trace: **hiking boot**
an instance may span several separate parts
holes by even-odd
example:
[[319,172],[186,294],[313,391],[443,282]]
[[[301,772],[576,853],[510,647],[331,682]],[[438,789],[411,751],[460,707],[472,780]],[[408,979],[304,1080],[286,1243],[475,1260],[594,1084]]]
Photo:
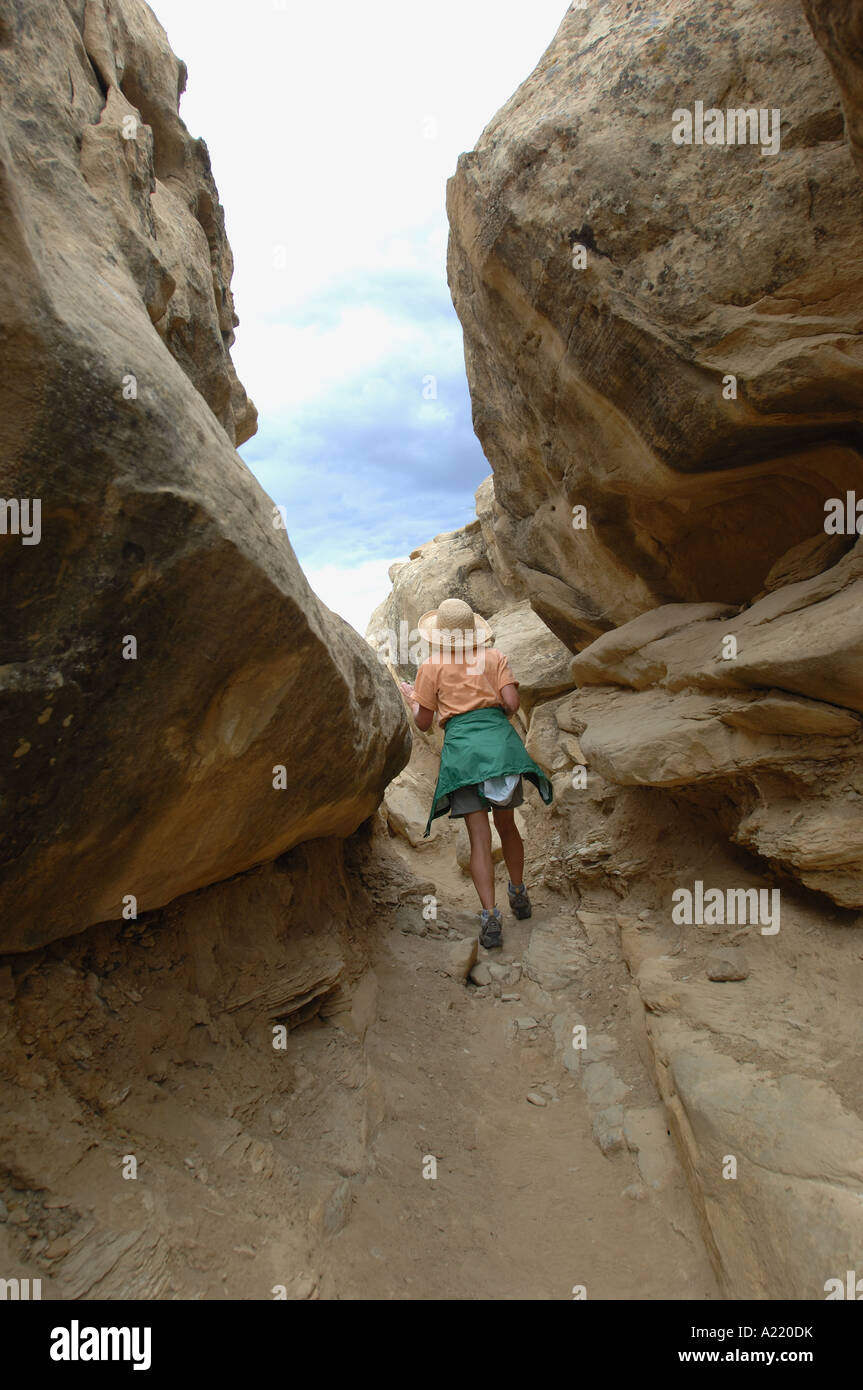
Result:
[[532,907],[524,883],[516,888],[509,882],[508,887],[508,895],[511,909],[517,919],[523,920],[532,917]]
[[499,909],[495,906],[494,910],[482,909],[480,916],[481,922],[479,939],[480,945],[487,949],[503,947],[502,921]]

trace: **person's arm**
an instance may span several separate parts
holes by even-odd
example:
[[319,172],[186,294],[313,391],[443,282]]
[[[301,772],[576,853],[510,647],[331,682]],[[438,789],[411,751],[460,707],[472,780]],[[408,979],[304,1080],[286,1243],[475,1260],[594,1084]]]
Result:
[[414,687],[405,682],[400,682],[401,689],[411,707],[412,712],[417,728],[424,733],[431,727],[434,716],[434,711],[421,705],[416,698]]
[[499,653],[500,663],[497,678],[500,697],[504,709],[507,715],[515,714],[520,706],[520,701],[518,685],[508,660],[503,653]]
[[509,714],[513,714],[518,711],[520,704],[520,700],[517,683],[509,683],[501,688],[500,693],[505,711]]

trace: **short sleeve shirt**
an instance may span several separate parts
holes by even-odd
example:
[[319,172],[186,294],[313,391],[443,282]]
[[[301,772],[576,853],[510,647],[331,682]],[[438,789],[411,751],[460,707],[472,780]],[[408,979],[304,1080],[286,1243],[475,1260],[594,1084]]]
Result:
[[498,707],[502,706],[501,689],[508,684],[518,685],[506,656],[495,648],[481,648],[469,662],[448,660],[445,655],[434,654],[420,666],[414,685],[415,697],[422,707],[437,711],[442,726],[454,714],[482,708]]

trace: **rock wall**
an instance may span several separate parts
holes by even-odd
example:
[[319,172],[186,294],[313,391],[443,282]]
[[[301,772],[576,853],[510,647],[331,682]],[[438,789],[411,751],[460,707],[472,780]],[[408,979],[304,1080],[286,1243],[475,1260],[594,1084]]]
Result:
[[11,520],[0,540],[0,578],[5,598],[0,663],[3,869],[0,950],[25,950],[127,912],[132,897],[140,912],[274,858],[302,840],[350,834],[371,813],[409,753],[409,735],[399,696],[366,645],[313,596],[277,513],[234,449],[255,429],[255,411],[236,378],[229,354],[237,320],[230,291],[231,255],[205,144],[189,135],[177,112],[186,72],[143,0],[74,0],[58,5],[16,0],[4,18],[0,54],[0,404],[4,497],[22,518],[39,516],[39,534]]
[[[770,569],[797,545],[823,536],[823,502],[859,484],[861,361],[859,342],[861,186],[848,152],[837,85],[796,0],[730,0],[720,21],[695,0],[667,0],[651,7],[613,0],[568,12],[537,68],[488,125],[474,150],[462,156],[448,189],[450,286],[462,324],[476,430],[495,473],[498,544],[513,555],[536,610],[573,650],[646,610],[671,601],[745,603],[761,590]],[[675,145],[672,112],[696,103],[781,110],[781,150],[767,155],[757,146]],[[837,17],[846,7],[812,5],[830,15],[837,46],[850,22]],[[587,507],[588,527],[573,529],[574,506]],[[725,399],[730,375],[737,380],[736,399]],[[819,555],[814,572],[838,556]]]
[[[462,323],[476,430],[494,472],[494,496],[481,507],[483,540],[491,568],[506,555],[510,581],[571,652],[574,690],[530,709],[527,748],[552,776],[557,796],[549,817],[526,805],[530,881],[571,892],[585,952],[614,937],[632,976],[631,1025],[651,1066],[726,1297],[824,1298],[824,1281],[860,1264],[863,1231],[858,1210],[863,1098],[853,1072],[863,839],[861,546],[852,523],[833,532],[824,523],[830,499],[860,498],[861,243],[859,5],[734,0],[717,15],[687,0],[648,6],[615,1],[568,12],[539,65],[461,159],[448,187],[450,288]],[[672,114],[696,104],[781,111],[777,152],[740,144],[675,144]],[[673,908],[699,882],[723,895],[764,891],[782,906],[775,933],[746,915],[683,920]]]

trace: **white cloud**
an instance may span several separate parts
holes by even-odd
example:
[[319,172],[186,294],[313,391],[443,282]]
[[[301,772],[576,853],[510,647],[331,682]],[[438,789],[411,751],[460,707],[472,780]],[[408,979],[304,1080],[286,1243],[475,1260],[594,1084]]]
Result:
[[364,637],[373,610],[386,598],[391,586],[387,571],[393,560],[373,560],[354,566],[327,565],[306,571],[309,582],[314,591],[328,607],[345,619]]
[[[327,5],[291,0],[153,0],[156,13],[190,72],[180,111],[192,133],[206,139],[235,257],[234,289],[241,322],[233,357],[252,397],[266,408],[274,401],[273,380],[280,358],[289,359],[297,380],[286,391],[306,390],[318,371],[325,389],[343,368],[353,374],[367,351],[369,363],[379,361],[388,325],[370,321],[364,342],[359,319],[349,316],[324,345],[313,337],[286,336],[273,322],[338,280],[402,268],[445,280],[445,186],[461,151],[472,147],[484,125],[531,70],[566,12],[564,0],[436,0],[432,7],[410,0],[328,0]],[[285,269],[274,266],[274,247],[285,247]],[[424,138],[429,115],[437,125],[435,139]],[[312,358],[305,374],[301,362],[307,350]]]

